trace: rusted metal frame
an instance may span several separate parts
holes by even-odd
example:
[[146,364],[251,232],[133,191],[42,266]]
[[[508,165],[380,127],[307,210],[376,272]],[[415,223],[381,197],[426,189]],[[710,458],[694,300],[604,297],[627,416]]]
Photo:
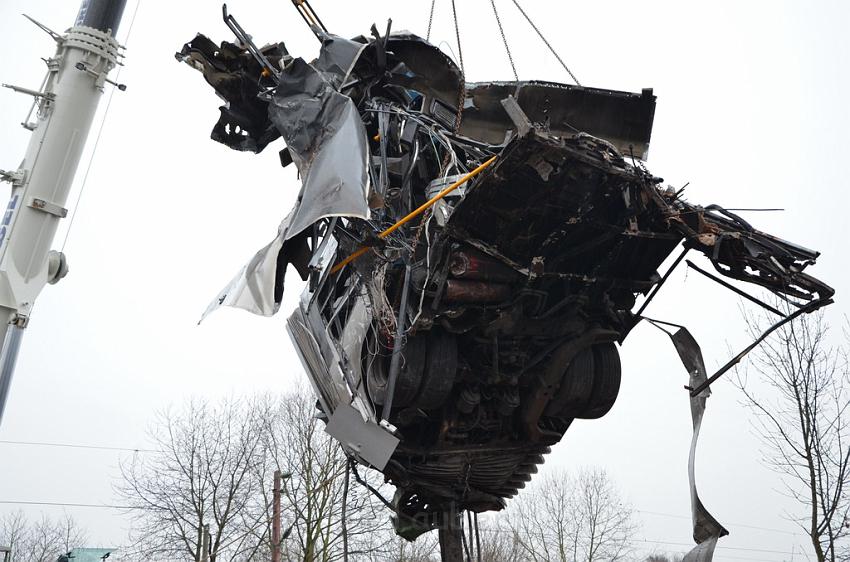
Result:
[[534,275],[535,278],[555,278],[582,282],[589,285],[600,283],[614,288],[639,289],[643,288],[648,289],[655,285],[658,281],[650,280],[632,280],[609,277],[557,272],[547,272]]
[[643,312],[651,301],[652,301],[663,285],[685,257],[690,250],[688,247],[684,247],[683,250],[658,283],[643,303],[642,305],[635,315],[635,316],[640,317]]
[[740,289],[734,286],[720,278],[702,269],[689,260],[686,260],[686,264],[691,268],[712,280],[752,302],[781,317],[786,316],[782,312],[766,303],[752,296]]
[[396,455],[401,454],[419,458],[429,456],[439,457],[439,456],[487,454],[498,454],[502,455],[511,454],[536,455],[543,455],[548,454],[547,447],[536,443],[530,443],[520,446],[509,443],[494,443],[483,445],[460,446],[451,448],[435,449],[422,449],[406,447],[403,441],[396,450]]
[[[791,302],[787,297],[779,293],[782,293],[810,301],[813,297],[809,294],[798,290],[788,286],[784,278],[791,277],[796,277],[803,274],[790,274],[780,271],[778,273],[774,271],[777,281],[773,282],[764,277],[747,273],[742,268],[740,274],[733,269],[725,270],[720,267],[717,261],[712,260],[712,264],[718,272],[725,276],[745,282],[750,283],[764,287],[778,295],[784,300]],[[818,287],[802,288],[810,293],[817,292],[819,298],[828,298],[834,293],[831,289],[821,284]],[[757,263],[752,264],[761,269],[764,265]],[[751,264],[743,260],[742,261],[746,266]],[[774,269],[775,271],[775,264],[769,264]],[[819,293],[823,290],[824,294]]]
[[[450,263],[451,263],[451,251],[444,252],[445,256],[444,262],[436,273],[435,280],[437,284],[437,287],[432,298],[431,306],[431,310],[434,311],[438,310],[442,300],[445,291],[446,283],[448,279]],[[436,246],[441,243],[435,240],[434,245]],[[441,246],[437,247],[442,250]]]
[[551,361],[549,366],[536,380],[522,401],[521,421],[524,426],[527,438],[532,442],[539,442],[544,436],[538,425],[539,420],[551,396],[557,389],[566,365],[583,349],[593,344],[608,341],[616,341],[619,335],[615,330],[594,329],[588,331],[582,335],[568,340],[559,348],[555,349],[556,358]]
[[758,338],[754,342],[731,359],[722,367],[704,382],[694,389],[690,389],[690,396],[694,397],[698,395],[713,384],[717,379],[728,371],[740,361],[745,356],[763,341],[772,333],[779,328],[804,314],[812,312],[833,302],[831,298],[819,299],[799,309],[776,323],[769,328]]
[[477,239],[470,237],[464,230],[452,225],[448,225],[447,230],[453,238],[461,240],[488,255],[502,262],[524,276],[529,275],[529,270],[501,253],[494,248]]

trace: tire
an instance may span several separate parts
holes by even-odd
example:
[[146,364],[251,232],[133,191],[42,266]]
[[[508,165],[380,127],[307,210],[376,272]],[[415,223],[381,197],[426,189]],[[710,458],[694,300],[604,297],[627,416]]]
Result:
[[560,386],[544,411],[544,415],[552,417],[574,418],[587,408],[592,395],[594,382],[594,354],[592,348],[586,348],[578,353],[566,368]]
[[605,415],[614,404],[618,395],[621,381],[621,364],[618,351],[614,343],[597,344],[592,347],[594,360],[593,390],[587,407],[576,417],[584,419],[598,419]]
[[[416,398],[422,382],[422,375],[424,370],[426,346],[424,337],[408,337],[401,351],[401,366],[396,382],[393,403],[393,408],[409,406]],[[367,385],[370,397],[375,404],[383,405],[386,400],[389,370],[391,361],[391,355],[387,356],[365,356],[366,366]]]
[[440,330],[432,330],[427,336],[427,348],[425,366],[421,389],[413,405],[424,410],[429,410],[441,407],[448,398],[454,385],[458,364],[457,336]]

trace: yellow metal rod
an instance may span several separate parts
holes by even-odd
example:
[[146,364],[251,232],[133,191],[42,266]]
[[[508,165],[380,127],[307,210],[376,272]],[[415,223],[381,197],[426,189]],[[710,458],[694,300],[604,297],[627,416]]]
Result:
[[[383,239],[396,230],[425,211],[447,195],[477,175],[488,167],[496,160],[497,156],[494,156],[489,159],[457,181],[443,190],[413,211],[382,232],[378,234],[379,238]],[[360,248],[352,254],[338,263],[331,269],[331,273],[335,274],[344,267],[364,254],[368,251],[369,247],[365,246]]]

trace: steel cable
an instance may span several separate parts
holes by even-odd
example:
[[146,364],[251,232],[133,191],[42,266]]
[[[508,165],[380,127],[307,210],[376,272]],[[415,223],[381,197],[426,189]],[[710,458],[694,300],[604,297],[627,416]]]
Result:
[[581,86],[581,84],[574,74],[567,66],[546,38],[519,4],[517,0],[511,0],[525,18],[551,52],[577,85]]

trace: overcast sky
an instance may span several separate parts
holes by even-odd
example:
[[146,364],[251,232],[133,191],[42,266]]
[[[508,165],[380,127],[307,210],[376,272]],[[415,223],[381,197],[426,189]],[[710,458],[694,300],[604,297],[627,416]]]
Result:
[[[272,239],[299,189],[293,167],[279,168],[278,142],[259,155],[237,153],[208,139],[220,102],[198,73],[174,60],[173,53],[200,31],[217,41],[231,39],[216,2],[141,0],[120,79],[129,89],[115,94],[65,251],[71,268],[68,278],[42,292],[25,338],[0,440],[43,441],[144,448],[153,412],[193,395],[214,399],[234,394],[285,390],[306,379],[283,327],[302,287],[290,274],[282,312],[270,320],[227,308],[196,324],[209,302],[256,250]],[[525,8],[584,85],[633,91],[651,86],[659,96],[648,166],[671,185],[687,187],[689,201],[733,207],[776,207],[786,211],[744,215],[759,228],[824,253],[811,272],[837,288],[837,302],[826,314],[838,335],[845,315],[847,219],[850,187],[845,177],[848,116],[848,32],[850,5],[845,2],[628,1],[552,2],[525,0]],[[640,325],[622,346],[623,380],[617,405],[602,420],[575,422],[542,469],[604,466],[640,514],[643,537],[646,550],[685,551],[691,540],[686,464],[691,428],[685,374],[667,337],[650,326]],[[786,519],[796,506],[779,493],[780,479],[765,467],[738,391],[721,381],[710,400],[698,454],[697,481],[704,503],[732,533],[721,541],[715,560],[791,560],[800,560],[805,537]],[[0,500],[112,504],[119,452],[0,445]],[[683,269],[672,276],[646,314],[687,325],[701,344],[710,371],[748,342],[735,295]],[[54,53],[50,38],[19,16],[24,12],[60,32],[74,22],[77,0],[1,0],[0,5],[0,81],[35,88],[43,76],[42,58]],[[372,22],[425,35],[430,2],[312,0],[328,29],[344,37],[367,33]],[[461,41],[469,81],[513,78],[488,0],[459,2]],[[290,52],[310,60],[319,46],[287,0],[230,0],[229,9],[259,43],[284,40]],[[568,76],[507,0],[496,0],[521,78],[568,82]],[[31,100],[5,89],[0,94],[0,169],[16,169],[30,136],[20,126]],[[106,509],[67,508],[88,530],[94,544],[121,544],[130,524],[124,516]],[[456,52],[449,0],[438,0],[431,39]],[[137,0],[130,0],[119,37],[125,40]],[[73,206],[89,156],[87,150],[69,206]],[[62,513],[60,508],[25,508],[28,513]],[[18,507],[0,502],[0,515]],[[61,247],[67,219],[55,243]]]

